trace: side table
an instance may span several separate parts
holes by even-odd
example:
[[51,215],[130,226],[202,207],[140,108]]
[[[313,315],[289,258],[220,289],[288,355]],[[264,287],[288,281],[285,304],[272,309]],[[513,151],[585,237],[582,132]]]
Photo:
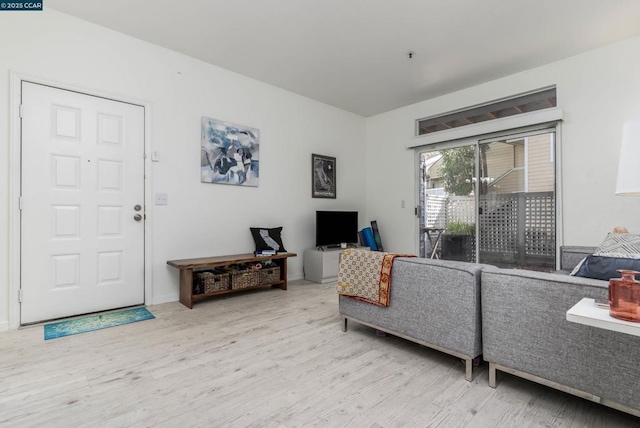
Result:
[[594,299],[590,298],[584,298],[566,312],[566,317],[567,321],[618,332],[636,336],[640,336],[640,323],[636,323],[617,319],[609,315],[609,310],[595,305]]

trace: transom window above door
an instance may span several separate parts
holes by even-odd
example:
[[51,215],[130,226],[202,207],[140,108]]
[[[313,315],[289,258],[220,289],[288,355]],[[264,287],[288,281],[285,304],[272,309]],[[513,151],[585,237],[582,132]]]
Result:
[[548,89],[540,90],[530,93],[492,102],[478,106],[468,108],[432,117],[417,120],[417,135],[423,135],[465,126],[473,124],[531,112],[555,107],[557,106],[556,87]]

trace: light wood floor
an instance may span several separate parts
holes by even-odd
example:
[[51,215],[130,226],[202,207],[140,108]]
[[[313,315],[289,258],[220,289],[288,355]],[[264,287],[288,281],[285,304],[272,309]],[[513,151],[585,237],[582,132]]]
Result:
[[176,302],[149,307],[157,319],[44,342],[42,325],[0,334],[0,427],[192,427],[345,427],[640,427],[640,419],[500,372],[497,390],[488,386],[487,367],[483,364],[472,383],[464,381],[464,366],[458,359],[391,336],[378,337],[372,329],[350,322],[348,333],[341,332],[334,284],[323,285],[296,281],[286,290],[268,289],[198,302],[191,311]]

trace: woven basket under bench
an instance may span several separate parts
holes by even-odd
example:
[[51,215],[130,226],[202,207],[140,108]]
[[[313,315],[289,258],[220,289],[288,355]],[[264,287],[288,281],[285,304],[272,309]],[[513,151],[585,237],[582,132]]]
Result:
[[249,269],[245,270],[236,270],[231,272],[231,290],[238,290],[253,287],[260,285],[260,271],[256,270]]
[[264,284],[275,283],[281,280],[280,275],[280,269],[279,265],[274,267],[270,267],[264,268],[260,270],[260,284]]
[[228,290],[231,288],[230,283],[230,277],[228,273],[219,271],[204,271],[195,273],[194,289],[194,293],[198,294],[203,293],[210,293],[218,291]]

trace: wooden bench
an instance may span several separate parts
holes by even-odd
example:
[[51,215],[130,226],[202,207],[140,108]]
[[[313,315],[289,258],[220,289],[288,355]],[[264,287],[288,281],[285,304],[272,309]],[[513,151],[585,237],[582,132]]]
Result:
[[[253,289],[263,287],[277,287],[283,290],[287,290],[287,259],[290,257],[297,257],[296,253],[281,253],[270,256],[256,256],[252,253],[246,254],[176,260],[167,261],[168,265],[180,270],[180,302],[187,307],[191,309],[195,301],[213,296],[238,292],[248,289]],[[194,294],[194,272],[203,271],[210,269],[236,264],[247,263],[262,263],[268,260],[273,261],[280,269],[280,277],[278,281],[260,284],[254,287],[244,288],[242,290],[232,289],[199,294]]]

